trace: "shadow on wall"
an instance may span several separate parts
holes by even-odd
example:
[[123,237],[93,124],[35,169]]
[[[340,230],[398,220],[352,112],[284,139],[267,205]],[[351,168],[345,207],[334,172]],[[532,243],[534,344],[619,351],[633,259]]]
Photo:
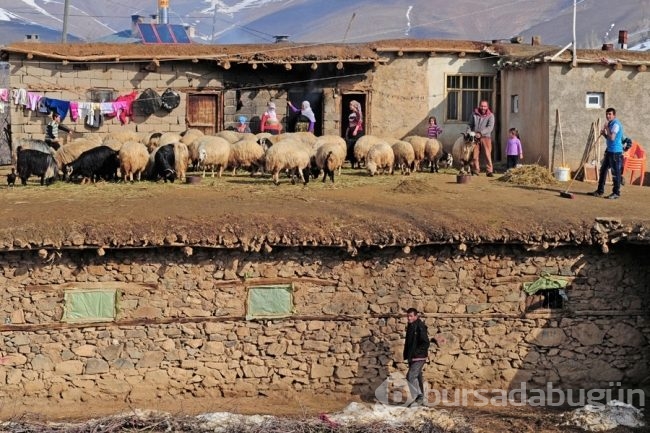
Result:
[[[648,272],[641,258],[647,256],[647,247],[627,245],[610,252],[607,256],[585,255],[571,266],[570,273],[575,276],[566,290],[568,301],[560,308],[533,309],[536,304],[529,301],[521,328],[522,347],[527,347],[527,352],[510,380],[508,390],[514,392],[523,390],[541,406],[575,406],[615,399],[638,405],[645,399],[646,406],[650,397],[650,357],[648,308],[649,304]],[[558,268],[557,273],[563,274],[563,270]]]
[[[358,345],[354,345],[354,355],[357,356],[357,369],[352,380],[352,393],[359,396],[363,401],[375,403],[376,401],[375,392],[387,378],[389,374],[389,365],[392,361],[391,351],[388,345],[382,337],[372,335],[372,331],[368,329],[369,335],[363,337]],[[335,373],[335,380],[344,379],[339,375],[343,367],[338,367]],[[378,328],[373,325],[373,330]]]

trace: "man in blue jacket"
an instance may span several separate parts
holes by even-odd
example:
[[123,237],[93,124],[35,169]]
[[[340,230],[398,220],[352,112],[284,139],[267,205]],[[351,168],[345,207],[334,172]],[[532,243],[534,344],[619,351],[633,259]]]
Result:
[[606,109],[606,114],[607,124],[601,131],[601,135],[606,138],[606,149],[604,157],[601,164],[597,190],[589,194],[601,198],[604,194],[607,172],[611,169],[613,185],[613,192],[606,198],[611,199],[618,199],[620,196],[621,176],[623,157],[623,142],[624,133],[622,124],[616,117],[616,110],[610,107]]

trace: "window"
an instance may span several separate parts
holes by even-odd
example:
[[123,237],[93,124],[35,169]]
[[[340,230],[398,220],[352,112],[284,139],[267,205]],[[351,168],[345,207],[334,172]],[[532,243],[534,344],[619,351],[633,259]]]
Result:
[[568,299],[566,292],[562,289],[547,289],[545,290],[540,290],[533,295],[528,296],[526,300],[526,311],[529,312],[539,310],[558,310],[564,308]]
[[110,102],[114,100],[114,89],[104,88],[95,88],[90,90],[90,96],[91,102],[96,102],[100,103],[105,102]]
[[282,284],[280,285],[274,285],[250,287],[248,291],[247,309],[246,320],[279,318],[289,316],[294,313],[293,300],[293,286],[290,284]]
[[519,96],[517,95],[512,95],[511,98],[511,112],[514,113],[518,113],[519,111]]
[[494,92],[494,76],[490,75],[449,75],[447,78],[447,84],[446,88],[447,94],[447,120],[469,122],[473,110],[479,103],[482,100],[492,101]]
[[64,311],[62,321],[78,323],[83,322],[99,322],[114,321],[116,316],[116,305],[117,291],[114,289],[74,289],[65,291],[64,296]]
[[604,108],[604,93],[600,92],[588,92],[586,95],[586,108],[596,108],[600,109]]

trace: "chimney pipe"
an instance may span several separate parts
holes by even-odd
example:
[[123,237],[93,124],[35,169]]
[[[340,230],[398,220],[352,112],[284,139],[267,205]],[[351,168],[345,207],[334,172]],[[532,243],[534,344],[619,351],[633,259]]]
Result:
[[541,40],[541,36],[539,35],[533,35],[531,41],[531,45],[536,46],[538,46],[542,44]]
[[151,20],[151,24],[158,24],[158,15],[156,14],[151,14],[150,16]]
[[627,49],[628,45],[628,31],[626,30],[619,30],[618,39],[619,47],[622,49]]
[[613,44],[609,43],[604,43],[602,46],[602,50],[605,51],[610,51],[614,50],[614,48]]
[[168,24],[168,16],[169,0],[158,0],[158,4],[159,18],[160,16],[159,23],[162,24]]

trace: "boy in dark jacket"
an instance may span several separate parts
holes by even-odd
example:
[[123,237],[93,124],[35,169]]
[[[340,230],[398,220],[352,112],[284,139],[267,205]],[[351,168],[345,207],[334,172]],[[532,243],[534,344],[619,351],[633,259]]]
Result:
[[414,308],[407,309],[407,318],[408,324],[406,330],[406,335],[403,354],[404,360],[408,362],[408,366],[407,379],[410,385],[411,390],[415,395],[414,404],[423,404],[423,379],[422,370],[427,359],[430,342],[427,331],[427,327],[419,317],[418,311]]

